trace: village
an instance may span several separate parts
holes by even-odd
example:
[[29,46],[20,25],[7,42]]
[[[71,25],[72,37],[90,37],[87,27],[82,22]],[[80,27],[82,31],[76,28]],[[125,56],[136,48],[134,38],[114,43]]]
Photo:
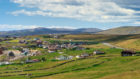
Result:
[[[92,39],[82,38],[78,39],[78,37],[74,38],[75,37],[70,37],[68,38],[69,35],[54,34],[49,34],[47,35],[40,35],[28,36],[24,36],[18,37],[20,36],[12,37],[7,36],[5,37],[1,37],[0,40],[0,71],[0,78],[4,79],[13,77],[15,79],[35,79],[39,77],[48,77],[52,75],[62,74],[62,75],[66,73],[83,71],[86,69],[93,72],[95,67],[97,71],[99,67],[101,69],[100,72],[102,72],[102,71],[106,72],[111,67],[107,67],[112,64],[112,67],[116,68],[126,64],[131,60],[139,58],[140,54],[139,50],[135,50],[122,47],[116,45],[110,42],[104,40],[100,41],[100,39]],[[104,69],[103,68],[108,68],[104,71]]]
[[[83,52],[86,50],[91,50],[91,48],[86,48],[81,46],[84,45],[88,45],[94,43],[94,42],[85,42],[79,41],[81,42],[75,42],[71,40],[65,41],[51,41],[53,40],[45,41],[41,39],[36,37],[37,38],[29,38],[15,37],[9,38],[11,37],[4,37],[6,38],[2,39],[1,40],[2,43],[3,41],[8,44],[10,44],[12,43],[8,41],[11,40],[15,40],[17,41],[16,44],[9,47],[3,47],[1,43],[0,54],[1,59],[0,61],[0,65],[5,65],[14,64],[14,61],[18,60],[22,60],[21,61],[17,63],[25,64],[28,63],[33,63],[40,62],[48,60],[48,58],[47,57],[43,57],[38,59],[31,59],[31,57],[34,57],[46,55],[53,53],[57,53],[58,55],[52,58],[52,60],[59,60],[57,61],[68,60],[77,59],[86,58],[91,56],[100,55],[105,55],[106,53],[106,52],[95,49],[89,52]],[[133,56],[137,53],[136,52],[129,50],[122,50],[124,51],[120,52],[121,56]],[[81,51],[81,53],[73,55],[71,55],[67,54],[67,51],[76,51],[77,50]],[[57,39],[60,37],[57,35],[50,35],[49,38],[51,37],[52,38]],[[64,51],[65,49],[66,51]],[[18,45],[19,44],[21,45]]]

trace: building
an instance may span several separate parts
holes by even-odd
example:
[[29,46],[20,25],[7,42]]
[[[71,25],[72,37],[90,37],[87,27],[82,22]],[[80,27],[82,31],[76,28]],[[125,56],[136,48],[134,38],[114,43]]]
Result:
[[69,60],[73,58],[73,56],[64,56],[62,55],[58,57],[57,56],[56,60]]
[[80,58],[85,58],[91,56],[87,53],[84,53],[80,55]]
[[58,45],[49,45],[48,48],[48,52],[51,53],[56,52],[56,51],[61,49],[62,48]]
[[128,50],[124,50],[121,52],[121,56],[133,56],[137,53],[136,52]]
[[41,61],[37,59],[33,59],[31,60],[26,60],[26,63],[34,63],[39,62]]
[[105,54],[105,52],[99,51],[95,51],[94,50],[93,55]]
[[80,55],[77,55],[76,58],[80,58]]

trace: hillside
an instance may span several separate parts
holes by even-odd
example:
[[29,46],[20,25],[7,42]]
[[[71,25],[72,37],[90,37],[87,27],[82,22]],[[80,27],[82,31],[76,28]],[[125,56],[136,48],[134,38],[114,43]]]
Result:
[[0,32],[0,36],[22,36],[31,35],[35,35],[50,34],[73,34],[88,33],[95,33],[101,31],[101,29],[93,28],[86,28],[74,29],[60,28],[45,28],[39,27],[41,28],[30,29],[20,30],[12,31],[8,31]]
[[114,45],[128,49],[140,51],[140,39],[139,38],[135,38],[133,39],[129,39],[121,41],[113,42]]
[[140,27],[138,26],[124,26],[126,27],[121,27],[110,29],[100,32],[97,33],[99,34],[110,34],[123,35],[136,34],[140,34]]
[[[78,40],[93,41],[97,43],[97,44],[102,42],[106,42],[110,43],[119,47],[126,48],[127,49],[140,51],[140,34],[135,34],[137,35],[133,34],[135,35],[110,35],[106,34],[108,35],[96,34],[83,34],[79,35],[66,35],[60,38],[67,39]],[[95,46],[93,45],[89,45],[86,47],[94,47],[95,49]],[[100,46],[98,47],[104,47],[102,46],[104,45]]]
[[[27,44],[19,44],[19,40],[27,39],[28,37],[28,41],[30,41],[35,38],[40,38],[40,40],[49,42],[50,43],[55,43],[59,42],[58,44],[69,42],[78,42],[86,42],[87,44],[81,45],[87,49],[78,50],[72,49],[65,49],[59,50],[53,53],[48,53],[48,49],[41,48],[41,47],[32,48],[30,49],[35,49],[41,51],[42,53],[41,55],[33,56],[29,56],[30,60],[35,59],[42,59],[44,56],[46,59],[46,61],[42,61],[34,63],[19,63],[24,61],[29,57],[27,57],[14,61],[13,60],[14,64],[6,65],[0,65],[0,79],[139,79],[140,77],[139,72],[140,74],[140,59],[139,54],[132,56],[122,57],[121,54],[122,49],[114,48],[107,46],[102,44],[103,41],[116,45],[120,45],[120,46],[124,45],[124,47],[129,46],[130,49],[134,47],[139,47],[140,42],[139,37],[140,39],[140,35],[109,35],[89,34],[82,34],[78,35],[64,35],[61,37],[57,39],[53,38],[47,38],[48,35],[38,35],[21,37],[7,41],[4,41],[0,43],[1,45],[5,47],[18,46],[29,46],[30,42]],[[96,50],[97,50],[105,52],[105,54],[97,55],[92,55],[85,58],[75,58],[75,56],[85,53],[90,54],[91,54]],[[74,58],[73,59],[65,60],[55,60],[56,57],[63,56],[61,55],[74,56]],[[87,42],[91,43],[89,45]],[[138,53],[140,50],[137,50]],[[71,39],[71,41],[68,40]],[[64,52],[62,53],[59,52]]]

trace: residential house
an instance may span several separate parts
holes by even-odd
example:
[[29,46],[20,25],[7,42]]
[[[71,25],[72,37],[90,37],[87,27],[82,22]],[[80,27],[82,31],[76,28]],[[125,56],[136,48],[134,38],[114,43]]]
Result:
[[84,53],[80,55],[80,58],[85,58],[91,56],[87,53]]
[[75,56],[77,58],[85,58],[91,56],[91,55],[87,53],[83,53],[83,54]]
[[33,59],[31,60],[26,60],[25,63],[34,63],[39,62],[41,61],[37,59]]
[[37,50],[30,50],[30,54],[28,55],[32,56],[36,56],[41,55],[41,52]]
[[99,51],[97,50],[93,52],[93,55],[105,54],[105,52]]
[[121,53],[122,56],[133,56],[137,53],[136,52],[128,50],[123,50]]
[[48,47],[48,45],[43,45],[42,47],[43,49],[47,49]]
[[26,40],[19,40],[19,43],[26,43]]
[[66,44],[66,48],[68,49],[72,49],[78,47],[76,45],[68,44]]
[[76,58],[81,58],[81,56],[79,55],[77,55]]
[[31,51],[27,48],[23,48],[21,52],[22,52],[22,55],[27,56],[30,52]]
[[48,48],[48,52],[51,53],[58,51],[56,50],[61,50],[61,47],[58,45],[49,45]]
[[41,39],[40,38],[35,38],[32,40],[36,41]]
[[43,41],[39,40],[36,41],[37,46],[42,47],[43,45]]
[[4,62],[0,62],[0,65],[8,65],[13,63],[6,61]]
[[66,56],[62,55],[56,58],[58,60],[69,60],[73,58],[73,56]]

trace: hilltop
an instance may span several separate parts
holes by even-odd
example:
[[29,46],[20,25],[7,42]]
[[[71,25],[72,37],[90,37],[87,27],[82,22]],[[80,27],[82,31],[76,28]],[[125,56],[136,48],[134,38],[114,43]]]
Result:
[[121,35],[125,35],[136,34],[140,34],[140,27],[138,26],[123,26],[125,27],[120,27],[106,30],[105,30],[101,32],[96,33],[98,34],[110,34]]

